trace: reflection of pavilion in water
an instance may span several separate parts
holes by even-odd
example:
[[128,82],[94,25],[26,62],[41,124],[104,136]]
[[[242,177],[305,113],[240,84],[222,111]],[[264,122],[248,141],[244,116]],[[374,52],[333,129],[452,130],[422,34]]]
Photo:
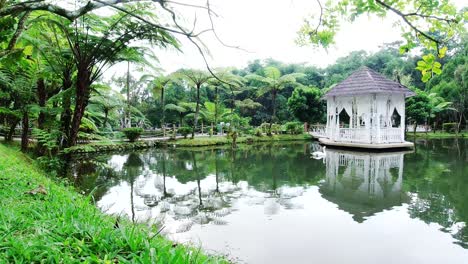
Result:
[[402,190],[404,152],[376,153],[354,152],[331,149],[326,149],[326,155],[324,162],[326,165],[326,179],[321,183],[320,190],[324,198],[338,205],[340,209],[350,213],[355,221],[362,222],[368,217],[389,208],[400,205],[409,199]]

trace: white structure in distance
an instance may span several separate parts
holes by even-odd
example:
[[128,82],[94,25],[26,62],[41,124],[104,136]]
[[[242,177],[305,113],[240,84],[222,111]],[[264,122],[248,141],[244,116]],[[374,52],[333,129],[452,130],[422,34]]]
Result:
[[343,81],[335,86],[323,96],[327,103],[327,123],[325,129],[319,132],[313,133],[314,136],[319,137],[320,142],[325,145],[381,149],[384,148],[403,148],[414,147],[413,143],[405,141],[405,98],[415,94],[406,87],[399,83],[389,80],[378,73],[366,67],[363,67],[353,73]]

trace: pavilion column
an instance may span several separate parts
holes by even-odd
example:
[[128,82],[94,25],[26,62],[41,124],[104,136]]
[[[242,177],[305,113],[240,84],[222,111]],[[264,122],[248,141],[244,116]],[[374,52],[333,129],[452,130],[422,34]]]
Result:
[[[405,127],[406,129],[405,120],[405,111],[401,111],[403,112],[398,114],[400,114],[400,128],[401,138],[401,142],[404,142],[405,140]],[[405,109],[405,98],[403,94],[403,101],[402,99],[403,108],[401,109]]]

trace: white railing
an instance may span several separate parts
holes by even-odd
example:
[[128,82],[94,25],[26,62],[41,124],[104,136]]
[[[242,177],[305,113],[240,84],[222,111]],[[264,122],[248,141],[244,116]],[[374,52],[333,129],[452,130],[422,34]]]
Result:
[[339,131],[338,137],[337,141],[352,142],[367,142],[368,140],[368,130],[364,128],[340,128]]
[[402,138],[401,137],[402,135],[401,128],[381,128],[380,131],[380,142],[383,143],[393,143],[402,142]]
[[312,125],[309,130],[312,135],[312,136],[317,137],[327,137],[326,126],[324,125]]
[[370,131],[365,128],[340,128],[337,132],[335,139],[337,141],[347,142],[368,143],[393,143],[402,142],[402,133],[401,128],[381,128],[380,131],[376,130]]

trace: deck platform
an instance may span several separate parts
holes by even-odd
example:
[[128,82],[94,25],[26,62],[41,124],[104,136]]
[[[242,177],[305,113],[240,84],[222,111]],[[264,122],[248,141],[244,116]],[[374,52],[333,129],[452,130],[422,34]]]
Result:
[[379,144],[371,143],[373,144],[368,143],[346,142],[341,142],[333,141],[327,138],[318,138],[319,142],[324,145],[330,146],[341,147],[353,148],[370,149],[380,150],[387,149],[400,149],[404,148],[409,149],[413,149],[414,147],[414,143],[405,141],[406,142],[398,143],[385,143]]

